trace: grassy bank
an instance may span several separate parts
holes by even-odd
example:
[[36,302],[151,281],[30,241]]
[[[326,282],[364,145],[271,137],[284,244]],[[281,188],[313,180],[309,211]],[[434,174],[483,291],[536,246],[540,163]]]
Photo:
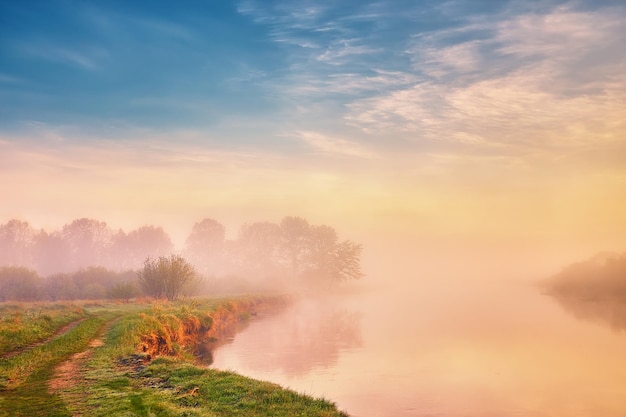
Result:
[[74,328],[46,343],[10,358],[0,360],[0,416],[39,415],[65,416],[74,415],[105,416],[117,415],[140,416],[343,416],[332,403],[286,390],[274,384],[258,381],[235,374],[198,366],[194,355],[205,341],[217,338],[254,314],[257,310],[283,301],[266,298],[236,298],[238,299],[194,301],[181,303],[158,303],[150,305],[103,305],[84,308],[85,319]]

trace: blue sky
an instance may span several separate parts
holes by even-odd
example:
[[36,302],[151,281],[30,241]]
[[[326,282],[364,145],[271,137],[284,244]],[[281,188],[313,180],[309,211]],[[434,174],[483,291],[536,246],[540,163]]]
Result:
[[[507,51],[507,44],[522,40],[514,37],[537,34],[532,28],[511,28],[511,36],[503,38],[499,24],[527,15],[537,18],[555,13],[574,14],[588,12],[589,19],[624,19],[624,3],[576,2],[435,1],[347,2],[188,2],[182,6],[173,2],[105,2],[59,1],[27,2],[4,1],[0,7],[0,86],[2,129],[26,129],[31,123],[99,130],[134,128],[162,129],[193,128],[233,132],[243,120],[252,120],[266,126],[268,136],[278,133],[276,125],[290,123],[295,129],[308,130],[322,122],[332,129],[366,126],[359,118],[364,99],[429,83],[452,85],[503,76],[527,65],[544,61],[549,50],[530,53]],[[546,38],[538,45],[559,49],[559,45],[545,45]],[[547,24],[535,30],[550,32]],[[563,43],[562,48],[577,47]]]
[[[626,208],[624,188],[626,149],[626,4],[622,1],[323,1],[152,2],[54,1],[0,1],[0,174],[31,185],[19,194],[6,187],[0,190],[15,201],[0,216],[44,217],[42,209],[60,193],[70,195],[74,212],[104,217],[112,211],[141,213],[141,203],[128,203],[129,196],[142,195],[146,206],[167,205],[163,217],[175,211],[228,213],[230,208],[251,206],[271,214],[283,207],[307,214],[310,204],[299,203],[307,196],[329,203],[321,219],[359,207],[374,207],[371,217],[386,213],[395,218],[418,217],[427,225],[440,213],[442,228],[450,223],[443,207],[458,206],[479,214],[495,202],[511,210],[523,201],[543,201],[550,195],[556,208],[530,209],[529,221],[547,211],[557,214],[580,199],[599,201],[591,213],[604,216],[608,202]],[[464,230],[483,227],[480,218],[455,217],[454,226]],[[175,206],[157,196],[159,188],[165,195],[193,201]],[[84,189],[98,190],[102,200],[80,198]],[[67,207],[59,204],[52,211],[61,219]],[[202,190],[228,187],[209,198]],[[571,226],[588,212],[572,215]],[[167,177],[157,188],[150,179]],[[603,223],[603,228],[616,227],[613,220]]]

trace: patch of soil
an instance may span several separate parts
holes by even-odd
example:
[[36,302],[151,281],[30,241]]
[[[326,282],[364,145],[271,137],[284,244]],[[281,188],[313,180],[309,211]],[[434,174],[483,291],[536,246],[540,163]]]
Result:
[[[104,345],[103,336],[113,322],[112,321],[103,326],[97,337],[90,341],[86,350],[74,354],[69,359],[58,365],[55,369],[54,375],[48,383],[49,391],[56,394],[62,394],[66,403],[81,404],[82,400],[80,393],[61,392],[75,386],[85,384],[86,380],[85,373],[85,365],[92,356],[94,349]],[[72,416],[79,416],[83,414],[74,412]]]

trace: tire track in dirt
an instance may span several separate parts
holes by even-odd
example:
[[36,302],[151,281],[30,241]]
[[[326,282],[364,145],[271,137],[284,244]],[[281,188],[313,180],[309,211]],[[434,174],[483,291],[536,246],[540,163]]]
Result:
[[[83,399],[86,394],[84,391],[71,391],[68,389],[81,385],[85,386],[87,382],[85,366],[94,353],[94,349],[104,345],[103,337],[109,329],[118,318],[109,321],[103,324],[98,333],[89,343],[87,349],[74,354],[67,360],[61,363],[55,367],[54,374],[48,383],[48,389],[50,393],[60,395],[65,403],[74,409],[84,403]],[[84,415],[81,412],[74,410],[71,415],[74,417]]]
[[9,359],[11,358],[27,352],[40,346],[42,346],[64,335],[73,329],[85,320],[87,318],[82,318],[71,322],[63,326],[58,329],[50,336],[44,339],[34,343],[19,348],[9,352],[6,352],[0,355],[0,359]]

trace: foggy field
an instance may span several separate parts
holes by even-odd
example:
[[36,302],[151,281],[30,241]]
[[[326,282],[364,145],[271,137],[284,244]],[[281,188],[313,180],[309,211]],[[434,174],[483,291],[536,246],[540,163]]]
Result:
[[281,298],[255,297],[166,303],[116,304],[101,302],[66,304],[0,304],[0,339],[3,349],[0,359],[0,416],[108,416],[120,414],[178,416],[229,416],[234,414],[252,416],[282,416],[301,415],[342,416],[331,403],[291,392],[273,384],[253,380],[228,372],[219,371],[196,365],[196,355],[203,351],[203,343],[221,338],[237,325],[259,311],[275,308],[286,303]]

